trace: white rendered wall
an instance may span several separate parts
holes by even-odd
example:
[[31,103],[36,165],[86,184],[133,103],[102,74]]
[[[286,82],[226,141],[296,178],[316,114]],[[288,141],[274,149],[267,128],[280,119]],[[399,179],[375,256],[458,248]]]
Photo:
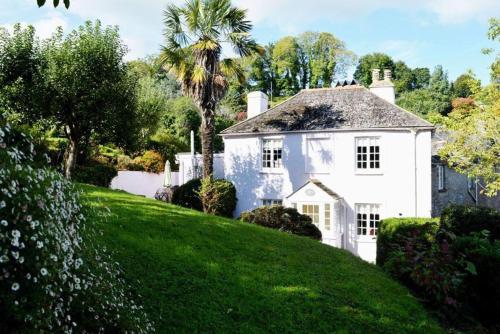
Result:
[[[415,217],[415,170],[417,171],[417,216],[430,217],[431,205],[431,139],[429,130],[418,132],[417,137],[417,150],[415,151],[415,135],[409,131],[339,131],[329,133],[333,153],[329,161],[330,173],[318,174],[306,174],[306,133],[294,133],[285,135],[244,137],[225,137],[225,176],[236,185],[238,202],[235,212],[236,217],[242,212],[260,206],[262,199],[283,199],[299,188],[310,178],[318,179],[324,184],[343,198],[345,207],[345,220],[347,231],[346,248],[370,262],[375,260],[375,239],[371,238],[362,240],[357,238],[354,219],[355,203],[381,204],[381,217]],[[381,171],[376,175],[357,174],[355,167],[355,137],[375,136],[380,138],[381,156]],[[283,138],[283,170],[276,173],[261,173],[260,143],[262,138]],[[415,169],[415,154],[418,162]]]
[[[152,173],[137,171],[119,171],[117,176],[112,181],[110,187],[112,189],[123,190],[132,194],[140,195],[153,198],[157,190],[163,186],[164,180],[164,173]],[[178,180],[178,172],[172,172],[172,184],[177,186]]]

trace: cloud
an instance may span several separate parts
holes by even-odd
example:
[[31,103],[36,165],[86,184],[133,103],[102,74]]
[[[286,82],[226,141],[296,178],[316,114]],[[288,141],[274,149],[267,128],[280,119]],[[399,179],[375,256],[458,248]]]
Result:
[[386,40],[379,45],[377,49],[381,52],[391,55],[395,60],[403,60],[409,65],[413,67],[420,65],[420,52],[422,52],[426,46],[424,42],[413,40]]
[[[55,31],[57,27],[61,27],[65,30],[68,26],[68,22],[66,18],[58,12],[51,12],[45,17],[39,20],[32,22],[15,22],[25,26],[32,25],[35,29],[36,34],[39,38],[43,39],[51,37]],[[7,23],[0,26],[5,28],[11,32],[15,23]]]

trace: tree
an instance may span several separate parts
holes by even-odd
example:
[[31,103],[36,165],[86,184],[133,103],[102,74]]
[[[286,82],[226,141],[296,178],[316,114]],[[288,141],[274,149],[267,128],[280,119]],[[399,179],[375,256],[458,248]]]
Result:
[[345,43],[330,33],[326,32],[306,32],[298,36],[297,41],[301,51],[300,64],[301,88],[313,88],[330,87],[333,81],[335,76],[344,75],[345,77],[347,67],[351,65],[355,58],[354,53],[346,49]]
[[239,56],[247,56],[260,49],[249,33],[253,25],[246,19],[246,11],[232,6],[230,0],[188,0],[183,7],[169,5],[165,12],[165,36],[166,44],[162,51],[161,61],[176,73],[181,85],[184,94],[192,98],[200,111],[202,121],[201,128],[203,163],[203,171],[204,177],[211,177],[213,173],[213,160],[215,125],[215,113],[217,105],[227,91],[228,85],[228,77],[236,76],[244,80],[243,72],[233,58],[221,59],[222,43],[226,42],[231,45]]
[[285,95],[292,95],[298,92],[301,87],[300,73],[301,69],[302,52],[295,38],[290,35],[279,40],[274,46],[272,56],[272,61],[275,68],[276,84],[276,88]]
[[465,98],[473,96],[478,93],[481,89],[481,82],[476,76],[470,68],[467,72],[461,75],[457,78],[453,84],[453,93],[454,97],[458,97]]
[[46,42],[45,53],[46,68],[43,73],[45,80],[45,94],[50,97],[47,116],[55,119],[59,125],[63,126],[69,142],[65,162],[65,174],[70,179],[72,170],[77,162],[78,155],[85,157],[85,149],[90,146],[91,139],[98,142],[113,141],[119,144],[129,144],[134,140],[130,136],[135,133],[135,82],[132,76],[127,75],[127,69],[123,60],[126,50],[120,39],[117,28],[108,27],[103,28],[98,20],[93,24],[90,20],[64,38],[60,28],[55,36]]
[[445,115],[449,111],[450,102],[449,97],[425,88],[404,92],[397,98],[396,103],[399,106],[426,119],[431,115],[436,113]]
[[480,184],[484,183],[482,192],[489,196],[496,196],[500,188],[500,95],[497,90],[494,104],[481,107],[477,106],[474,102],[470,103],[455,103],[455,107],[448,117],[443,117],[443,123],[446,129],[450,130],[450,137],[447,144],[440,150],[439,155],[453,168],[459,172],[479,180]]
[[361,84],[367,87],[372,83],[372,69],[389,69],[394,72],[394,63],[391,57],[385,54],[381,53],[373,53],[361,57],[354,73],[354,78]]
[[[45,5],[46,1],[47,0],[37,0],[37,3],[39,7],[41,7]],[[63,2],[66,8],[68,9],[70,5],[70,0],[63,0]],[[60,1],[61,0],[53,0],[53,4],[55,8],[56,7],[59,5]]]
[[0,102],[3,108],[7,109],[19,120],[24,123],[32,122],[35,117],[39,116],[40,112],[44,107],[43,103],[44,95],[39,88],[42,79],[40,72],[43,62],[39,40],[35,36],[35,30],[31,25],[23,29],[20,24],[15,24],[11,35],[5,28],[0,28]]
[[414,79],[413,89],[419,89],[428,87],[430,79],[430,70],[427,68],[415,68],[412,70]]

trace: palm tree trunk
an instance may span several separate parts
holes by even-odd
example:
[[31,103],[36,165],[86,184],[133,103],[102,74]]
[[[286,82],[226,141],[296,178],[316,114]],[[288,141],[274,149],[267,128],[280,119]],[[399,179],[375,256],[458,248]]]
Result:
[[213,161],[215,128],[215,124],[214,111],[204,108],[202,112],[203,115],[201,125],[201,142],[202,146],[203,166],[203,178],[212,177],[213,173]]

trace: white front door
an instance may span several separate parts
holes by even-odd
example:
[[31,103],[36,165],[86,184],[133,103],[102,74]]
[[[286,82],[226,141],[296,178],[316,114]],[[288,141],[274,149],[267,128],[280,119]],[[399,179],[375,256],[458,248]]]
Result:
[[310,217],[313,223],[319,228],[322,233],[322,238],[324,243],[328,244],[333,246],[340,247],[340,241],[337,236],[339,229],[339,222],[334,219],[334,208],[333,203],[323,203],[313,202],[309,203],[305,202],[300,204],[298,208],[301,213]]

